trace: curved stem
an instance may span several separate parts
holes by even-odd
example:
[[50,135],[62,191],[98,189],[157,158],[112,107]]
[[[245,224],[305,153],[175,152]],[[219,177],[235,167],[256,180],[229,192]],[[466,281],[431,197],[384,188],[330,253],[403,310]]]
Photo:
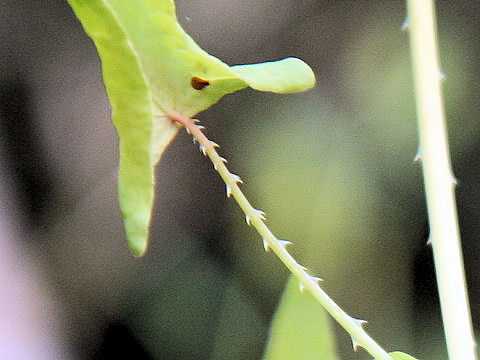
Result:
[[449,356],[450,360],[476,360],[476,354],[466,287],[454,192],[456,183],[451,168],[447,134],[441,92],[441,81],[443,77],[439,68],[434,4],[432,0],[408,0],[408,12],[411,48],[414,76],[420,144],[419,155],[422,161],[426,196],[430,228],[430,239],[433,250],[444,328]]
[[182,114],[175,112],[167,114],[171,120],[183,125],[199,144],[201,150],[211,161],[226,185],[227,197],[233,197],[245,214],[247,224],[253,226],[263,239],[265,250],[272,250],[295,277],[299,280],[300,291],[308,290],[334,319],[351,335],[354,348],[363,347],[377,360],[391,360],[390,356],[365,331],[362,326],[366,321],[353,318],[340,308],[318,285],[321,279],[306,273],[307,269],[298,263],[285,248],[291,242],[276,238],[263,221],[265,214],[251,205],[238,186],[243,181],[236,175],[231,173],[225,165],[226,160],[218,155],[216,150],[217,144],[209,140],[202,131],[202,126],[196,125],[196,121]]

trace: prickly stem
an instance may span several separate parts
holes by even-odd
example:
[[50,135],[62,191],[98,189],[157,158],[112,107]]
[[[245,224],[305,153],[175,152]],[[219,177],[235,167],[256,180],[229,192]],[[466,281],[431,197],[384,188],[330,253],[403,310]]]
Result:
[[422,166],[432,248],[444,330],[449,360],[477,360],[478,356],[474,341],[474,335],[464,267],[463,254],[458,220],[455,191],[455,184],[448,141],[448,134],[442,95],[442,80],[445,76],[440,70],[440,61],[434,0],[407,0],[408,17],[410,18],[410,42],[420,144],[422,151]]
[[168,116],[172,121],[184,126],[202,147],[226,185],[227,197],[232,196],[236,201],[244,213],[247,224],[255,228],[263,240],[264,250],[272,250],[299,282],[299,288],[309,292],[351,336],[355,341],[368,351],[376,360],[392,360],[388,353],[377,344],[356,321],[338,306],[319,286],[320,278],[308,274],[305,267],[299,264],[286,249],[286,245],[291,244],[289,240],[280,240],[273,234],[264,222],[265,216],[264,212],[253,207],[240,189],[238,184],[242,183],[240,177],[231,173],[225,165],[226,160],[218,155],[216,150],[217,144],[210,141],[202,131],[202,127],[197,125],[190,117],[172,111]]

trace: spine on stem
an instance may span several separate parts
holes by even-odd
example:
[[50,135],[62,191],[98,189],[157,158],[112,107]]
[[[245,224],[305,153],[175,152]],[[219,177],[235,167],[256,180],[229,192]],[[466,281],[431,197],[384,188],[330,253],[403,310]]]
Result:
[[226,191],[227,197],[233,197],[244,213],[247,225],[254,227],[261,237],[265,251],[272,250],[282,262],[296,278],[299,283],[299,291],[309,291],[313,296],[325,309],[351,336],[353,348],[357,350],[362,347],[378,360],[392,360],[389,354],[373,340],[363,328],[367,321],[353,318],[338,306],[323,290],[319,285],[322,279],[309,274],[306,267],[299,264],[286,249],[292,243],[287,240],[278,239],[270,230],[265,223],[265,213],[253,207],[240,189],[239,184],[243,183],[240,177],[230,172],[225,165],[227,161],[218,154],[216,149],[219,145],[208,139],[202,131],[204,127],[197,124],[197,120],[176,112],[167,114],[171,120],[185,127],[186,131],[198,142],[200,151],[206,156],[208,156],[214,167],[226,185]]

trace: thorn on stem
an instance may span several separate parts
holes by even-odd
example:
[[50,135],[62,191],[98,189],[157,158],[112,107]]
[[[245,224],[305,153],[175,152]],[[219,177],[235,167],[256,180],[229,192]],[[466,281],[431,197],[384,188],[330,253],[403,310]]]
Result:
[[352,335],[351,339],[352,341],[352,345],[355,352],[357,352],[360,348],[362,346]]
[[277,242],[281,247],[286,248],[287,245],[291,245],[292,243],[292,242],[287,240],[283,240],[277,239]]
[[[220,156],[218,156],[218,160],[219,158],[220,162],[227,163],[228,161],[224,158]],[[218,164],[216,163],[214,163],[214,169],[217,170],[218,170]]]
[[[363,328],[367,323],[367,321],[360,319],[351,318],[357,326],[360,326],[363,330]],[[354,351],[358,351],[360,347],[363,347],[362,343],[361,345],[353,336],[351,338]]]
[[[265,220],[265,214],[264,212],[260,210],[254,209],[253,212],[254,212],[253,216],[257,217],[262,220]],[[246,222],[250,227],[252,218],[247,214],[245,217]]]
[[368,322],[365,320],[361,319],[351,318],[357,325],[363,328],[364,328],[364,327]]
[[[281,247],[285,249],[287,245],[293,244],[291,243],[293,242],[286,240],[276,239],[275,242]],[[270,245],[266,238],[263,238],[263,243],[265,251],[267,251],[268,252],[270,248]]]
[[410,25],[408,17],[407,16],[401,26],[401,31],[404,32],[408,30],[409,30]]
[[[318,282],[320,281],[323,281],[323,279],[314,276],[310,276],[309,274],[310,279],[316,283],[318,286]],[[305,287],[303,283],[299,281],[299,291],[303,293],[305,289]],[[305,270],[307,269],[300,265],[301,268]]]
[[265,217],[266,215],[264,211],[258,209],[254,209],[255,215],[259,217],[261,220],[265,220],[266,219]]
[[264,248],[266,252],[268,252],[270,248],[269,244],[266,238],[264,238],[262,239]]
[[231,173],[230,174],[230,178],[232,182],[237,183],[243,183],[243,182],[239,176],[235,174]]
[[428,246],[432,246],[432,238],[431,234],[429,234],[426,244]]
[[315,276],[310,276],[310,279],[318,285],[319,285],[319,283],[323,281],[323,279],[319,277]]
[[232,194],[230,185],[226,184],[226,192],[227,198],[230,198]]
[[416,162],[420,162],[421,160],[421,152],[419,149],[415,156],[413,161]]
[[456,177],[452,175],[451,179],[452,183],[453,186],[457,186],[458,184],[458,179]]
[[204,154],[202,155],[206,156],[206,149],[204,145],[199,145],[199,150]]
[[232,175],[232,180],[235,184],[239,185],[237,184],[242,184],[244,183],[242,179],[238,176],[234,174],[230,174]]

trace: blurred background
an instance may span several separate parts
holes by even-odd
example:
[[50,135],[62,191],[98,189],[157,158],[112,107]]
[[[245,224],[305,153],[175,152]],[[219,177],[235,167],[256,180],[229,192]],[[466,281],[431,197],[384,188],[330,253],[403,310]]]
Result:
[[[184,131],[179,133],[157,168],[157,192],[150,249],[145,257],[136,260],[127,247],[116,193],[117,137],[109,118],[109,105],[102,85],[100,64],[93,43],[88,39],[66,1],[0,0],[0,359],[109,359],[128,351],[134,359],[261,359],[268,336],[268,329],[288,274],[272,253],[265,254],[260,237],[246,225],[237,204],[225,197],[224,184]],[[430,248],[426,245],[428,229],[420,165],[413,162],[418,146],[408,38],[400,29],[406,13],[404,1],[238,0],[177,0],[178,19],[201,47],[231,65],[297,56],[309,63],[319,79],[316,89],[296,95],[273,95],[246,90],[229,96],[200,116],[210,138],[222,145],[221,154],[229,160],[230,170],[245,179],[242,188],[255,206],[267,212],[268,225],[279,238],[294,241],[292,252],[298,261],[326,280],[323,287],[352,316],[368,320],[368,333],[388,350],[402,350],[422,359],[446,359]],[[459,180],[457,199],[474,326],[479,328],[479,243],[480,219],[479,54],[480,1],[438,1],[437,7],[441,61],[446,77],[444,91],[454,172]],[[370,359],[365,351],[353,352],[347,334],[335,324],[339,354],[342,359]]]

